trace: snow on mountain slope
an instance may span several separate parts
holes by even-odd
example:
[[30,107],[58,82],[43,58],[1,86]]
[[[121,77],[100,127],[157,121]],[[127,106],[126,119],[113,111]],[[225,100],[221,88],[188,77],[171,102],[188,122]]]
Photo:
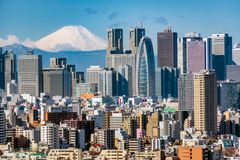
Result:
[[66,26],[42,38],[34,43],[35,47],[45,51],[53,52],[66,51],[87,51],[100,50],[104,50],[106,47],[106,41],[103,39],[92,33],[87,29],[85,27],[78,25],[80,26]]

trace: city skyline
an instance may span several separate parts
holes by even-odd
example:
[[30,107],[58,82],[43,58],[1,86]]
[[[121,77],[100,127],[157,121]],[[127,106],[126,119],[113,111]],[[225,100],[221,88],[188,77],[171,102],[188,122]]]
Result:
[[[240,39],[238,30],[240,14],[240,1],[236,0],[230,1],[222,0],[202,1],[192,2],[187,0],[179,2],[174,0],[168,1],[156,1],[152,0],[151,2],[137,1],[128,1],[128,3],[109,1],[103,1],[99,2],[94,0],[90,2],[82,1],[60,1],[62,2],[51,1],[47,3],[44,1],[38,1],[32,2],[27,0],[23,3],[14,0],[15,3],[10,3],[13,1],[0,1],[0,9],[1,11],[0,20],[5,22],[1,24],[0,33],[0,42],[7,39],[7,35],[13,35],[10,40],[19,39],[19,41],[32,40],[36,40],[64,26],[71,25],[82,25],[84,26],[94,33],[105,39],[106,39],[105,31],[109,28],[124,28],[124,39],[128,40],[128,28],[142,25],[147,30],[146,35],[150,37],[153,41],[154,50],[156,47],[156,33],[165,29],[166,27],[171,26],[173,31],[178,33],[178,37],[183,37],[186,32],[192,31],[201,33],[201,37],[208,37],[215,33],[227,33],[233,37],[233,43],[238,43]],[[124,41],[124,48],[128,49],[127,41]],[[97,23],[99,27],[95,27]],[[212,24],[207,26],[206,24]],[[195,9],[197,6],[198,10]]]
[[[174,0],[153,0],[145,1],[137,0],[125,1],[105,0],[101,1],[93,0],[51,0],[19,1],[13,4],[8,1],[0,0],[0,22],[2,21],[0,29],[0,159],[69,160],[111,159],[124,160],[140,159],[149,160],[205,160],[240,159],[240,47],[239,30],[240,0],[206,0],[198,1],[184,0],[180,1]],[[2,39],[6,34],[8,39]]]

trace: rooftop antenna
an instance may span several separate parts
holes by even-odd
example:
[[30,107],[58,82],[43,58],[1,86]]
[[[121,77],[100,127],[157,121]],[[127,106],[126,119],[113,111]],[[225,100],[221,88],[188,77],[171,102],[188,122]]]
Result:
[[143,28],[143,22],[141,20],[140,27]]

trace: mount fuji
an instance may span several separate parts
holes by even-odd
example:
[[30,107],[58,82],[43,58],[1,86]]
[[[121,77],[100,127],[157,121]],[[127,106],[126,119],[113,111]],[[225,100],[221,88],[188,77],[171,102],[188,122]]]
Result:
[[106,42],[105,40],[90,32],[89,30],[82,26],[78,25],[79,26],[65,26],[54,32],[44,37],[37,41],[33,44],[34,48],[37,48],[46,51],[50,52],[69,51],[85,51],[104,50],[106,47]]
[[61,57],[67,58],[68,64],[75,64],[77,70],[83,71],[91,65],[99,65],[104,68],[105,64],[105,56],[106,42],[105,40],[90,32],[89,30],[82,26],[64,26],[58,30],[44,37],[39,40],[33,41],[29,40],[28,43],[23,43],[26,41],[20,41],[17,37],[13,39],[0,39],[0,48],[3,48],[2,53],[8,50],[12,50],[14,54],[19,55],[24,54],[28,51],[34,51],[34,54],[42,55],[43,61],[43,66],[48,68],[49,64],[49,58],[56,57]]

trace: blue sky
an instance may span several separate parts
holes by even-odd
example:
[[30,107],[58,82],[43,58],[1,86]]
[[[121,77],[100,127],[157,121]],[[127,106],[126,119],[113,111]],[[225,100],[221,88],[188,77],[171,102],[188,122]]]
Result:
[[6,38],[7,35],[16,35],[19,39],[24,40],[28,38],[36,40],[66,25],[83,25],[91,31],[104,38],[106,37],[106,29],[109,27],[119,27],[124,29],[124,41],[125,48],[128,48],[127,44],[128,36],[128,27],[140,26],[141,21],[146,29],[146,33],[153,41],[156,47],[156,33],[162,30],[168,26],[171,26],[174,31],[178,32],[178,36],[181,37],[186,32],[193,31],[200,32],[202,36],[209,36],[213,33],[229,33],[233,38],[233,43],[240,42],[240,0],[0,0],[0,38]]

